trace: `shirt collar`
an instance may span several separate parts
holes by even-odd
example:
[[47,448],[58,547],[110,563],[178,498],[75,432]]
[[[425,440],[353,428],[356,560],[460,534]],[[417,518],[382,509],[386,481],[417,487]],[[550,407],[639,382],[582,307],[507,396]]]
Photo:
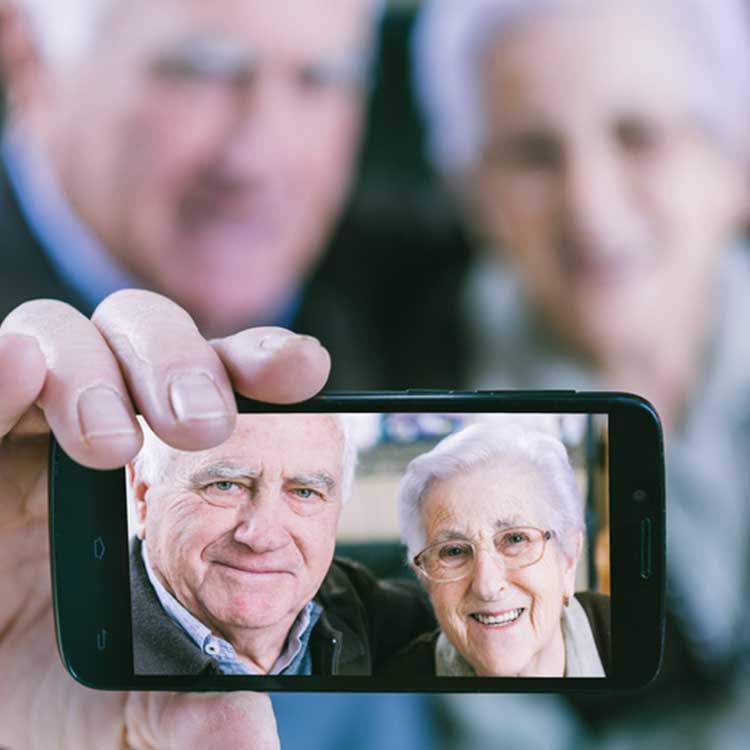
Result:
[[[149,562],[146,545],[142,543],[141,551],[144,564],[149,580],[162,606],[173,621],[183,629],[203,652],[218,662],[222,672],[234,674],[256,674],[239,661],[232,645],[223,639],[213,635],[212,631],[196,618],[170,594],[155,574]],[[284,648],[269,672],[271,675],[300,673],[304,668],[304,660],[310,636],[322,612],[320,605],[311,601],[306,604],[295,620],[289,632]]]
[[16,195],[22,214],[54,269],[66,284],[76,292],[92,311],[106,296],[121,289],[142,286],[120,266],[102,246],[93,234],[83,223],[65,197],[53,169],[43,157],[16,128],[9,127],[6,131],[0,148],[10,183]]

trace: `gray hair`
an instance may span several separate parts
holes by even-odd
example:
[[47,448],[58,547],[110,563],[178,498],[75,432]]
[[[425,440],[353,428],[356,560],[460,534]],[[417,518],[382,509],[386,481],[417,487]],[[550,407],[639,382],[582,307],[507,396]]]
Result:
[[[427,150],[433,164],[448,179],[462,176],[476,164],[483,140],[482,105],[479,94],[480,71],[491,44],[508,25],[526,16],[580,5],[582,0],[427,0],[416,27],[413,39],[414,83],[427,128]],[[651,0],[642,4],[651,12],[668,12],[675,34],[681,34],[702,65],[703,74],[698,97],[701,117],[735,155],[750,160],[750,139],[747,132],[750,119],[750,16],[746,0]]]
[[498,426],[491,423],[479,423],[470,426],[444,439],[428,452],[417,457],[410,462],[398,488],[397,497],[402,538],[407,547],[410,561],[424,548],[427,542],[421,512],[422,504],[431,488],[437,482],[493,464],[522,462],[538,470],[545,480],[550,490],[544,499],[550,526],[568,558],[574,558],[577,541],[570,532],[584,530],[583,510],[579,491],[566,448],[560,440],[546,432],[526,428],[517,423]]
[[[25,11],[35,38],[44,57],[49,63],[62,66],[85,62],[85,55],[96,38],[102,22],[115,4],[115,0],[13,0]],[[383,12],[385,0],[366,0],[372,14],[374,36]],[[368,51],[367,59],[368,65],[372,64],[373,55]]]
[[[147,484],[152,485],[158,483],[168,471],[171,463],[175,457],[183,452],[169,446],[160,439],[150,428],[143,417],[138,417],[144,437],[143,446],[133,461],[134,470]],[[357,450],[351,425],[345,414],[333,414],[340,428],[343,443],[342,462],[342,484],[341,499],[343,505],[349,500],[352,494],[357,458]]]

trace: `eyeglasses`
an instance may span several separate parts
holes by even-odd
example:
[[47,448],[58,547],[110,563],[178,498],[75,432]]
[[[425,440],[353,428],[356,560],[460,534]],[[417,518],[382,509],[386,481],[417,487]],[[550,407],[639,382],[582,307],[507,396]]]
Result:
[[[428,579],[437,583],[458,581],[473,574],[476,564],[477,550],[480,545],[468,540],[449,540],[431,545],[414,557],[413,562]],[[545,531],[531,527],[516,527],[501,530],[493,536],[493,547],[501,557],[506,568],[518,569],[530,566],[540,561],[544,554],[547,542],[553,535],[552,531]]]

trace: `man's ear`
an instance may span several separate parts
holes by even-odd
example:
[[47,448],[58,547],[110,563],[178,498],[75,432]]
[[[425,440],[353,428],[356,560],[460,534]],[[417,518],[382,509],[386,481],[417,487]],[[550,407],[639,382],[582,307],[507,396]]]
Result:
[[0,79],[6,92],[9,108],[18,111],[24,111],[38,94],[43,70],[43,61],[26,14],[14,0],[0,0]]
[[126,475],[129,492],[127,492],[134,506],[136,521],[136,534],[141,540],[145,540],[146,532],[147,502],[146,498],[150,487],[138,474],[132,461],[126,465]]

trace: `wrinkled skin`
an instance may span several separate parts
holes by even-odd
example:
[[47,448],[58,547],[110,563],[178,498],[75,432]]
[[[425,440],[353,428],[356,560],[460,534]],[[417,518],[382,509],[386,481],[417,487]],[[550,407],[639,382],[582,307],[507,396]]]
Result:
[[[178,449],[204,449],[222,442],[232,433],[236,414],[231,390],[272,402],[290,402],[310,397],[323,386],[331,364],[327,353],[317,341],[279,329],[251,329],[222,340],[206,342],[186,312],[165,298],[147,291],[122,291],[103,301],[90,321],[63,302],[33,301],[14,310],[0,328],[0,675],[0,748],[11,750],[143,750],[235,748],[239,750],[264,750],[279,746],[271,704],[266,696],[247,694],[194,696],[189,694],[96,692],[79,686],[64,670],[57,652],[53,627],[47,533],[47,451],[50,428],[70,456],[85,465],[103,470],[123,466],[138,452],[142,439],[133,411],[134,403],[160,437]],[[178,393],[169,389],[180,373],[198,390]],[[105,391],[90,391],[93,386],[105,386]],[[180,420],[169,404],[177,404]]]

